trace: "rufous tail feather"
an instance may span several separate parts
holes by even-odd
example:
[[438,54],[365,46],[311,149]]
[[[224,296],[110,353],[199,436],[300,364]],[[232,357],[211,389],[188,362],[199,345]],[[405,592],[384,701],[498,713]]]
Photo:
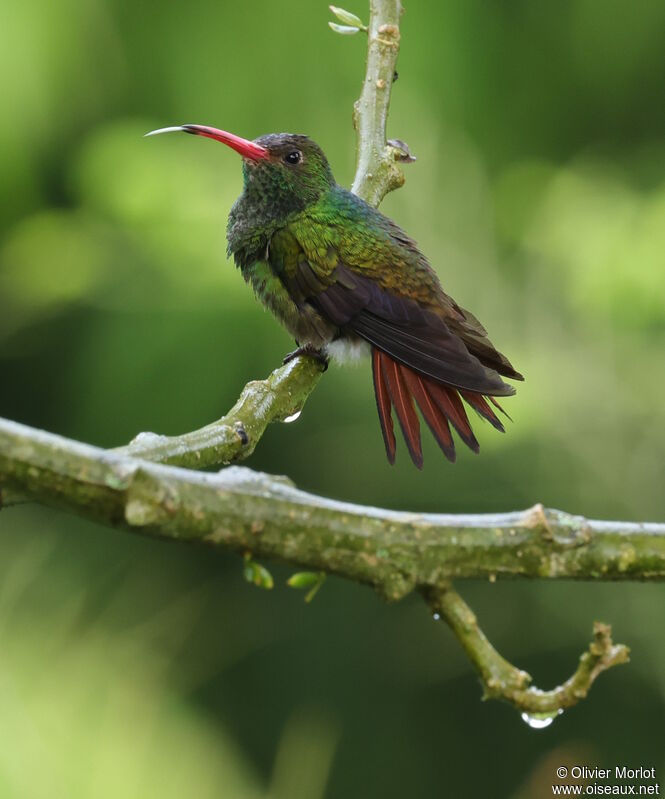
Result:
[[456,457],[455,446],[450,427],[452,425],[466,445],[476,453],[480,449],[473,432],[462,399],[482,417],[491,423],[497,430],[504,432],[503,425],[494,412],[487,399],[497,408],[505,413],[493,397],[486,398],[480,393],[452,387],[422,374],[395,360],[379,349],[372,347],[372,366],[376,401],[388,462],[395,464],[396,444],[392,415],[394,409],[412,460],[418,468],[422,468],[423,460],[419,419],[416,411],[417,407],[447,459],[454,463]]

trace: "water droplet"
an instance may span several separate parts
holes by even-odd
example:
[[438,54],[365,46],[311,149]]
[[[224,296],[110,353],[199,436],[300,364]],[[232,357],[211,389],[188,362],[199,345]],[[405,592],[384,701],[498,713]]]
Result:
[[301,410],[299,410],[294,413],[288,416],[284,419],[284,423],[290,423],[294,422],[299,418],[301,414]]
[[563,713],[563,709],[559,709],[553,713],[535,713],[529,714],[525,712],[521,713],[521,718],[527,725],[533,729],[544,729],[550,726],[556,717]]
[[440,614],[438,613],[434,613],[433,615],[433,619],[436,621],[440,620]]

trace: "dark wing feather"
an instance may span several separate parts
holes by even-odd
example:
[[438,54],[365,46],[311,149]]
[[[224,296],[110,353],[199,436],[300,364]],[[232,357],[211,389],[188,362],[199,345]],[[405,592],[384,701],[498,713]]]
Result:
[[461,337],[469,351],[477,357],[486,366],[496,371],[502,376],[518,380],[524,380],[523,376],[515,369],[507,358],[493,346],[484,327],[472,313],[465,309],[455,305],[458,314],[450,318],[449,323],[451,330]]
[[[443,318],[434,311],[423,307],[417,301],[391,293],[364,276],[353,273],[344,265],[339,265],[335,271],[336,280],[320,292],[311,296],[308,301],[336,325],[360,336],[395,359],[428,376],[456,387],[482,393],[504,396],[514,394],[514,388],[503,382],[497,372],[484,366],[476,356],[470,353],[462,339],[450,330]],[[299,277],[298,286],[311,283],[311,278]],[[298,270],[312,270],[308,263],[301,262]]]

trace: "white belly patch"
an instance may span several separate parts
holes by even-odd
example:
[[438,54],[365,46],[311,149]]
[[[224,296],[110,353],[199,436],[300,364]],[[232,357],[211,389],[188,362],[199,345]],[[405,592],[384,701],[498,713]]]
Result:
[[362,340],[352,340],[338,339],[331,342],[326,345],[326,354],[333,360],[339,363],[357,363],[363,359],[369,357],[371,349],[369,344]]

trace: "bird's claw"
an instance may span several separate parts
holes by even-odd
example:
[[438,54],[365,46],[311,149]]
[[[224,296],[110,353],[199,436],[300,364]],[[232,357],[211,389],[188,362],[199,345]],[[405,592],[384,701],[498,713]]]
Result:
[[316,348],[311,345],[303,345],[286,355],[283,360],[283,364],[287,364],[299,356],[308,356],[318,361],[322,368],[322,371],[326,371],[329,363],[329,357],[321,350]]

